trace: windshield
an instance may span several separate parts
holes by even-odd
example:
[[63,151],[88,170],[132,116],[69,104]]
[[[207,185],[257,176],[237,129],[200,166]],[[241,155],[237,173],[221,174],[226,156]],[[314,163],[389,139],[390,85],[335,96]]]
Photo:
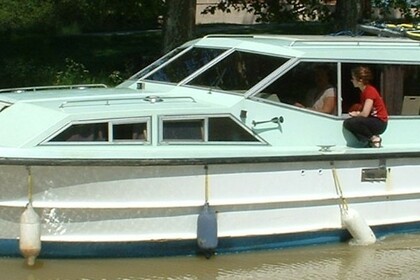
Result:
[[[228,49],[204,48],[194,47],[181,53],[181,50],[174,52],[151,65],[151,66],[140,72],[135,77],[153,81],[174,83],[178,83],[195,73],[198,75],[187,82],[188,85],[239,92],[244,93],[286,62],[288,58],[273,56],[264,54],[239,51],[234,51],[222,59],[216,62],[215,59],[230,50]],[[208,66],[212,61],[217,63]],[[196,72],[200,69],[205,69],[201,72]],[[208,69],[202,68],[207,66]]]
[[196,48],[192,48],[192,49],[184,53],[148,76],[145,78],[148,80],[159,81],[164,82],[177,83],[181,81],[202,67],[221,54],[227,50],[223,49]]
[[131,77],[130,79],[135,80],[137,80],[148,74],[160,66],[164,64],[171,59],[186,49],[184,48],[177,48],[179,49],[175,49],[159,59],[140,71]]
[[231,91],[244,92],[251,88],[287,61],[288,59],[281,57],[270,56],[261,54],[251,53],[239,51],[236,51],[231,54],[192,80],[188,84],[190,85],[215,88]]

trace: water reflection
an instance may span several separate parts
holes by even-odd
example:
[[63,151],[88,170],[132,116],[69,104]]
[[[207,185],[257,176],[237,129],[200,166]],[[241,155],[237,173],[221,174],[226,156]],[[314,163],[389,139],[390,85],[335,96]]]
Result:
[[204,257],[179,257],[144,259],[119,259],[57,260],[38,260],[35,266],[31,268],[26,266],[23,259],[0,258],[0,270],[2,276],[7,276],[7,280],[47,280],[51,279],[58,280],[76,279],[83,280],[129,280],[158,279],[173,280],[218,279],[332,279],[416,279],[420,272],[420,235],[399,235],[381,240],[373,245],[363,247],[340,244],[258,252],[234,254],[230,255],[219,255],[207,261]]

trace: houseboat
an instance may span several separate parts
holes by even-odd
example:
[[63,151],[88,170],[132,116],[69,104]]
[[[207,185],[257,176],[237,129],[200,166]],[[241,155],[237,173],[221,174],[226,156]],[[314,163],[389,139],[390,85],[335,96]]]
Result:
[[[25,256],[32,265],[35,258],[142,257],[223,253],[349,241],[369,245],[385,235],[420,231],[420,42],[402,38],[322,36],[237,35],[209,35],[180,46],[114,88],[98,85],[83,85],[3,89],[0,96],[0,256]],[[382,95],[390,116],[380,148],[366,147],[342,126],[361,95],[351,82],[351,69],[360,65],[370,67],[374,77],[373,83]],[[334,110],[322,113],[310,107],[316,98],[314,76],[321,67],[328,70],[329,82],[336,94]]]

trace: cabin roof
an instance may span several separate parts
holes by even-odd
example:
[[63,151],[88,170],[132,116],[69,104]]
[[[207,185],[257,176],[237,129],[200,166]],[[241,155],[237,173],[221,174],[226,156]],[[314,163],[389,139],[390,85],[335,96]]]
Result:
[[409,63],[420,61],[420,42],[405,38],[392,38],[368,36],[353,36],[309,35],[224,35],[213,34],[191,43],[199,46],[230,47],[244,50],[264,52],[276,55],[280,54],[288,56],[312,59],[330,59],[351,60],[356,59],[365,60],[406,62]]
[[[30,145],[35,145],[55,131],[70,122],[128,118],[139,117],[149,117],[156,114],[165,115],[165,113],[180,114],[187,112],[194,114],[200,114],[206,109],[215,111],[228,105],[220,102],[216,104],[212,98],[195,98],[188,95],[175,95],[166,93],[158,95],[152,91],[138,91],[124,88],[118,89],[106,89],[72,90],[43,90],[35,92],[7,93],[2,94],[1,99],[2,103],[9,103],[14,105],[6,109],[4,113],[0,114],[0,146],[7,147]],[[229,98],[225,98],[223,103],[228,103]],[[14,126],[9,125],[13,119]],[[238,99],[237,95],[231,98]]]

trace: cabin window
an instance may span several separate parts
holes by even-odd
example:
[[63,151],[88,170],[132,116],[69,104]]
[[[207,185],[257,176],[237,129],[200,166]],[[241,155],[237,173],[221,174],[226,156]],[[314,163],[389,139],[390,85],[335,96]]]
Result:
[[9,107],[11,105],[9,103],[1,102],[0,103],[0,112]]
[[143,141],[147,141],[147,123],[145,122],[143,123],[131,123],[113,124],[112,127],[112,133],[113,131],[112,137],[114,141],[136,141],[140,140]]
[[219,117],[211,117],[207,118],[205,117],[197,119],[162,119],[162,133],[161,142],[169,143],[173,142],[194,143],[204,142],[208,143],[225,142],[260,142],[253,134],[230,117],[224,116]]
[[191,48],[190,50],[184,53],[146,78],[149,80],[166,82],[177,83],[184,79],[202,67],[221,54],[227,50],[221,49],[199,48]]
[[256,96],[261,98],[268,99],[275,102],[280,102],[297,106],[333,115],[337,115],[337,63],[303,62],[301,62],[290,70],[275,80],[268,86],[260,91]]
[[223,142],[223,141],[227,142],[232,141],[237,142],[235,141],[244,142],[253,142],[258,141],[254,136],[242,127],[236,122],[233,119],[225,117],[215,117],[213,118],[209,118],[208,127],[208,141],[211,142]]
[[420,116],[420,65],[375,64],[357,63],[342,63],[342,103],[343,113],[351,112],[353,106],[360,103],[360,91],[353,86],[350,80],[351,76],[351,69],[358,66],[363,65],[368,67],[372,70],[374,77],[372,83],[378,90],[381,94],[384,100],[390,115],[399,116]]
[[207,87],[230,91],[245,92],[287,61],[288,59],[284,58],[238,51],[236,51],[231,54],[192,80],[188,84],[196,86]]
[[163,123],[163,136],[162,141],[204,141],[203,127],[204,129],[204,120],[200,119],[198,120],[165,120]]
[[135,122],[113,121],[97,123],[88,123],[74,124],[69,127],[50,140],[49,142],[122,142],[144,142],[148,141],[148,137],[147,133],[148,129],[148,122],[145,120]]
[[74,124],[52,139],[50,142],[84,142],[88,141],[90,142],[95,141],[93,142],[102,141],[108,141],[108,123],[87,123],[85,124]]

